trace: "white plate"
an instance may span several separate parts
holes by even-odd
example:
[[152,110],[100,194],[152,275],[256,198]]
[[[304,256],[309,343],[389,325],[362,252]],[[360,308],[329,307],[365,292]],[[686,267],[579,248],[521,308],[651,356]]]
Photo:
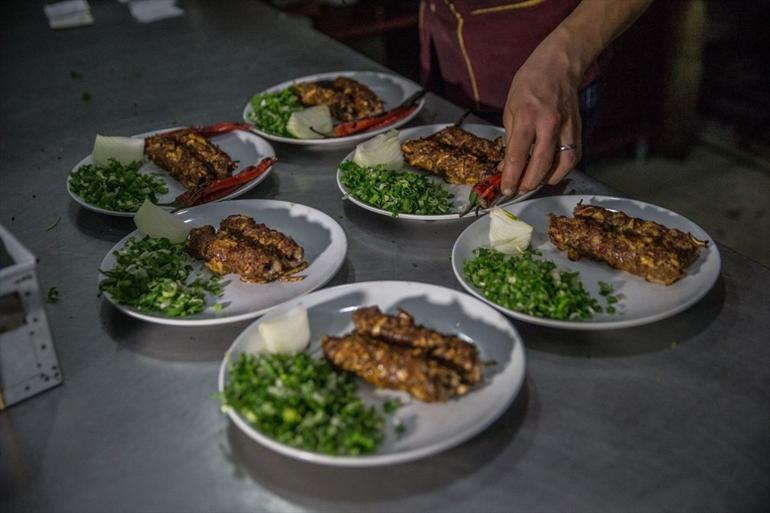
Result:
[[[439,177],[406,165],[403,170],[427,175],[433,181],[443,186],[454,194],[453,211],[460,212],[467,204],[472,187],[467,185],[455,185],[449,184]],[[402,142],[408,139],[415,139],[429,136],[452,124],[434,124],[404,129],[399,132],[399,140]],[[488,125],[476,124],[463,124],[462,128],[480,137],[491,139],[506,136],[503,128]],[[338,167],[337,174],[337,183],[345,198],[349,200],[356,205],[372,212],[390,217],[394,217],[392,213],[368,204],[350,195],[350,191],[341,182],[341,171]],[[395,217],[412,220],[433,221],[460,219],[459,213],[442,215],[429,215],[399,214]],[[524,194],[518,196],[502,204],[502,206],[525,200],[537,192],[543,186],[538,186],[537,188]],[[343,161],[352,160],[355,150],[347,155]],[[479,214],[488,212],[488,210],[479,210]],[[474,216],[473,211],[465,217]]]
[[[522,341],[508,320],[493,309],[467,294],[443,287],[415,282],[382,281],[350,284],[322,290],[292,301],[269,313],[274,314],[301,304],[308,309],[311,328],[311,352],[321,357],[320,340],[325,335],[341,335],[352,330],[351,313],[358,307],[376,305],[386,312],[393,312],[401,306],[414,315],[416,322],[446,333],[454,333],[478,345],[483,360],[498,362],[486,369],[483,380],[466,395],[443,403],[422,403],[402,392],[378,390],[362,380],[358,391],[366,403],[382,402],[385,397],[400,397],[405,404],[390,416],[385,428],[385,441],[375,454],[356,456],[334,456],[297,449],[278,442],[254,429],[238,413],[227,411],[229,418],[249,437],[271,449],[293,458],[326,465],[359,467],[395,464],[429,456],[459,444],[483,430],[504,412],[516,397],[525,375],[525,359]],[[218,387],[221,393],[228,380],[228,364],[242,353],[253,351],[259,347],[258,326],[260,321],[256,321],[241,333],[227,352],[220,368]],[[407,428],[400,436],[394,433],[392,418],[397,416]]]
[[[192,316],[182,318],[142,312],[116,303],[108,293],[103,295],[119,309],[129,315],[154,323],[182,326],[197,326],[229,323],[257,317],[268,309],[321,287],[334,276],[344,261],[347,250],[347,240],[344,232],[337,222],[321,211],[299,204],[274,200],[237,200],[233,201],[211,203],[179,211],[175,214],[192,228],[208,225],[218,228],[221,220],[232,214],[243,214],[282,232],[291,237],[304,248],[305,259],[310,266],[297,275],[306,277],[301,281],[293,282],[277,281],[265,284],[243,283],[236,274],[225,275],[224,295],[220,298],[208,297],[208,306],[204,311]],[[139,235],[136,230],[117,243],[103,259],[99,269],[107,270],[112,269],[116,261],[113,252],[122,248],[128,239]],[[225,306],[220,312],[216,312],[212,307],[217,301]],[[194,269],[204,268],[202,262],[196,261]]]
[[[238,167],[232,174],[236,175],[246,167],[258,164],[263,158],[276,156],[272,147],[268,142],[256,135],[246,130],[234,130],[234,131],[211,137],[210,141],[218,146],[234,160],[238,163]],[[186,190],[184,186],[152,162],[145,160],[139,172],[143,174],[158,173],[165,182],[168,189],[167,193],[158,196],[158,203],[172,203],[175,198]],[[67,177],[67,189],[71,197],[82,206],[88,209],[99,213],[123,217],[133,217],[135,212],[121,212],[104,209],[90,204],[71,190],[70,185],[71,173],[84,165],[94,163],[90,155],[78,163]],[[272,166],[254,180],[244,185],[218,201],[235,198],[254,188],[267,177],[272,170]],[[144,138],[183,127],[175,127],[138,134],[131,137],[138,138]]]
[[[349,77],[369,87],[383,102],[386,111],[397,107],[404,101],[421,89],[419,85],[407,79],[394,74],[388,73],[364,71],[340,71],[305,76],[278,84],[256,94],[281,91],[299,82],[309,82],[323,80],[333,80],[339,76]],[[273,141],[289,144],[330,149],[345,147],[367,139],[375,135],[408,123],[424,107],[425,99],[421,98],[416,104],[417,108],[407,116],[390,125],[350,136],[321,139],[300,139],[280,136],[265,132],[255,126],[254,130],[263,137]],[[253,111],[250,100],[243,109],[243,118],[247,123],[254,124],[250,117]]]
[[[601,313],[586,321],[563,321],[530,316],[497,305],[483,297],[480,291],[466,280],[463,270],[463,263],[472,256],[473,250],[481,246],[489,247],[489,216],[478,220],[461,233],[454,245],[452,253],[452,264],[455,275],[465,289],[509,316],[530,323],[557,328],[580,330],[604,330],[624,328],[655,322],[685,310],[704,296],[714,284],[720,273],[721,261],[717,246],[705,231],[693,222],[667,209],[635,200],[603,196],[573,195],[539,198],[514,205],[506,209],[534,227],[532,247],[541,250],[543,259],[551,260],[562,270],[579,271],[584,287],[603,306],[607,306],[599,293],[598,281],[612,284],[615,294],[622,295],[615,314]],[[686,276],[670,286],[649,283],[642,278],[613,268],[604,263],[583,259],[573,262],[568,259],[565,251],[560,251],[551,243],[547,233],[550,213],[572,217],[574,206],[579,202],[622,211],[631,216],[653,221],[690,233],[699,239],[708,241],[707,247],[702,250],[697,260],[688,267]]]

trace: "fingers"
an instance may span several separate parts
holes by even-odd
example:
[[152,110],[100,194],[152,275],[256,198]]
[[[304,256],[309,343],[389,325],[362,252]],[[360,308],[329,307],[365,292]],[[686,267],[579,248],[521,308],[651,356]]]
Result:
[[582,156],[581,133],[581,121],[579,111],[575,110],[567,119],[560,130],[559,144],[573,144],[577,147],[573,150],[565,150],[556,152],[555,158],[547,180],[547,184],[554,185],[562,181],[567,174],[574,169]]
[[523,122],[519,119],[506,124],[506,129],[508,136],[504,160],[498,168],[502,172],[501,189],[504,195],[511,195],[518,187],[522,174],[526,167],[529,153],[529,149],[534,138],[535,133],[531,124]]
[[519,186],[519,192],[522,193],[529,191],[537,187],[543,180],[551,169],[554,160],[555,154],[554,150],[558,144],[558,139],[557,135],[561,124],[558,116],[554,115],[543,115],[538,122],[535,144],[531,157]]

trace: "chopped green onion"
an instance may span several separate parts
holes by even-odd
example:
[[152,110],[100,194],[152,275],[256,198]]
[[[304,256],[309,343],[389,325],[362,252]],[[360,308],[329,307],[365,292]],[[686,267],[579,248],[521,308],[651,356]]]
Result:
[[579,273],[559,271],[553,262],[534,258],[541,254],[529,248],[519,256],[507,256],[493,249],[479,248],[474,253],[474,257],[464,262],[464,272],[469,281],[482,292],[484,296],[500,306],[532,316],[563,320],[586,320],[601,312],[602,308],[595,299],[588,294],[579,278]]
[[401,171],[390,170],[381,165],[366,167],[360,166],[352,161],[345,161],[340,166],[342,184],[348,189],[351,196],[363,202],[395,214],[440,215],[452,213],[454,195],[441,185],[431,180],[426,174]]
[[136,212],[147,198],[154,203],[158,202],[158,194],[169,192],[165,182],[158,173],[148,174],[138,173],[142,163],[137,161],[126,165],[110,158],[108,164],[103,166],[92,164],[83,165],[73,172],[70,178],[70,187],[72,191],[90,204],[104,209],[122,212]]
[[252,107],[252,111],[249,115],[249,120],[262,130],[269,133],[285,137],[295,137],[287,131],[287,124],[292,113],[301,110],[303,107],[294,89],[290,87],[279,92],[266,93],[254,95],[250,101]]
[[222,396],[223,407],[232,409],[262,433],[284,444],[306,450],[335,455],[356,455],[374,452],[383,440],[384,419],[373,407],[365,405],[357,394],[357,380],[352,374],[336,372],[325,359],[315,359],[303,352],[294,355],[280,354],[241,355],[229,368],[229,381]]
[[197,314],[206,308],[206,293],[222,296],[221,279],[212,275],[192,274],[191,259],[185,251],[183,243],[173,244],[168,239],[146,237],[139,239],[131,237],[121,249],[114,252],[117,262],[111,270],[102,271],[106,278],[99,283],[99,290],[110,294],[117,303],[135,308],[141,311],[160,313],[170,316],[181,317]]

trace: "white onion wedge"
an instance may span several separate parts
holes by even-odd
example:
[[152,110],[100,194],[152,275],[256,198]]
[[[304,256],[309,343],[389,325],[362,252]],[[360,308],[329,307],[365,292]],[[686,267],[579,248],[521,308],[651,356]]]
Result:
[[396,129],[380,134],[365,142],[357,145],[353,158],[354,162],[363,167],[382,165],[387,169],[398,170],[402,168],[404,163],[403,154],[400,147],[399,133]]
[[333,124],[329,108],[325,105],[320,105],[292,113],[287,123],[286,128],[290,134],[300,139],[317,139],[333,133]]
[[262,347],[269,353],[294,354],[303,350],[308,346],[310,339],[310,328],[307,310],[300,305],[280,314],[273,316],[267,316],[260,322],[258,329],[263,343]]
[[144,156],[144,138],[117,137],[96,135],[92,156],[94,163],[98,165],[106,165],[109,159],[113,159],[125,165],[135,161],[142,161]]
[[509,212],[499,207],[495,207],[490,213],[490,219],[489,238],[491,247],[503,253],[510,255],[519,255],[529,246],[532,238],[533,227]]
[[134,220],[136,226],[140,233],[155,238],[166,238],[173,243],[181,243],[185,241],[189,232],[190,228],[182,222],[180,218],[166,211],[146,199],[135,215]]

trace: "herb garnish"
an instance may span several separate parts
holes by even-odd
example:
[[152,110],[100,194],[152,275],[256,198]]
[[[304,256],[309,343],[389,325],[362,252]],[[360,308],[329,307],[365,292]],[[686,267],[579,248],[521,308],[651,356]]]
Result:
[[143,163],[137,161],[125,165],[111,158],[107,165],[86,164],[77,169],[70,177],[70,186],[73,192],[81,197],[88,203],[97,207],[122,212],[136,212],[147,197],[154,203],[158,203],[157,195],[168,192],[165,182],[158,173],[148,174],[140,174],[139,169]]
[[507,256],[493,249],[481,248],[474,251],[474,257],[464,263],[464,274],[473,285],[480,289],[484,296],[500,306],[529,315],[561,320],[585,320],[603,311],[597,300],[588,294],[580,280],[578,272],[559,271],[553,262],[534,258],[541,253],[530,248],[519,256]]
[[259,94],[253,96],[250,101],[253,111],[249,114],[249,118],[257,127],[266,132],[285,137],[294,137],[287,131],[286,126],[290,116],[294,112],[302,109],[302,105],[294,89],[290,87],[279,92],[275,92]]
[[404,171],[389,170],[380,165],[371,167],[362,167],[352,161],[346,161],[339,165],[341,172],[341,182],[348,189],[351,196],[370,205],[391,212],[394,216],[399,214],[440,215],[452,213],[454,195],[441,185],[431,180],[427,175]]
[[211,275],[205,276],[198,274],[191,278],[192,270],[189,257],[184,249],[184,244],[173,244],[168,239],[145,237],[141,239],[130,238],[121,249],[114,252],[117,261],[112,270],[102,271],[106,278],[99,283],[99,290],[110,294],[117,303],[135,308],[141,311],[158,313],[178,317],[193,315],[204,310],[206,303],[206,293],[222,296],[222,286],[219,278]]
[[229,366],[229,382],[223,392],[223,408],[231,408],[258,430],[284,444],[307,450],[336,455],[354,455],[374,452],[383,440],[384,419],[373,407],[365,405],[357,395],[357,381],[351,373],[337,373],[326,360],[313,358],[305,352],[294,355],[270,354],[243,354]]

